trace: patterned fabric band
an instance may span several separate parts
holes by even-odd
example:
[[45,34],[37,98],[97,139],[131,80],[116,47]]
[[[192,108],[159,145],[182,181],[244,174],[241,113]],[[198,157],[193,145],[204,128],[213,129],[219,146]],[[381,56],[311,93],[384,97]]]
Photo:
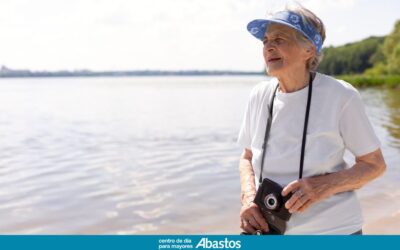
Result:
[[256,19],[252,21],[247,25],[247,29],[253,36],[262,41],[263,41],[265,33],[267,29],[269,24],[274,23],[282,24],[292,28],[301,33],[311,41],[315,45],[318,55],[320,55],[322,46],[322,40],[321,36],[314,26],[310,24],[300,15],[293,12],[287,11],[282,11],[274,14],[271,18],[265,19]]

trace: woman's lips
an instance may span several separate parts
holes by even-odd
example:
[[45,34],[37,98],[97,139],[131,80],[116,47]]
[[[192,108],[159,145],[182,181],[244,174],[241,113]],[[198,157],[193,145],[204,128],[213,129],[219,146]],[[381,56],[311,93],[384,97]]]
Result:
[[272,58],[268,59],[268,62],[274,62],[279,60],[282,58],[276,57],[274,58]]

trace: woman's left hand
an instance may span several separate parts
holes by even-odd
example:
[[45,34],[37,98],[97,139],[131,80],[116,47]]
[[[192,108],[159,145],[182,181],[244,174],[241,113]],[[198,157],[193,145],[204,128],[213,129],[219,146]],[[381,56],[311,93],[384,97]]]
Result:
[[298,212],[302,212],[315,203],[338,193],[350,191],[360,188],[368,182],[376,178],[384,173],[386,166],[380,148],[370,153],[356,157],[356,164],[350,168],[327,174],[305,178],[291,182],[282,190],[282,195],[285,196],[291,192],[293,193],[292,197],[286,202],[285,206],[291,213]]
[[292,197],[285,203],[285,207],[289,210],[290,213],[298,212],[302,212],[312,205],[312,204],[324,199],[334,194],[332,186],[330,184],[328,175],[318,176],[305,178],[294,181],[288,184],[282,191],[282,195],[285,196],[291,192],[293,192]]

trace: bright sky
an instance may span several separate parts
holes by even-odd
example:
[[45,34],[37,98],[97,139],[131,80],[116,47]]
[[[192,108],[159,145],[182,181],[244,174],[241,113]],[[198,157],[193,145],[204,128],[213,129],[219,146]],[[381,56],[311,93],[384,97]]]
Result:
[[[94,0],[0,0],[0,64],[15,69],[48,70],[70,70],[79,69],[102,70],[134,70],[138,69],[185,70],[191,69],[206,70],[246,70],[257,71],[263,69],[262,44],[246,31],[246,24],[253,19],[266,17],[267,11],[281,9],[284,1],[276,0]],[[338,45],[362,39],[372,35],[386,35],[392,31],[395,21],[400,19],[400,0],[300,0],[299,2],[317,14],[325,23],[327,31],[327,39],[324,45]]]

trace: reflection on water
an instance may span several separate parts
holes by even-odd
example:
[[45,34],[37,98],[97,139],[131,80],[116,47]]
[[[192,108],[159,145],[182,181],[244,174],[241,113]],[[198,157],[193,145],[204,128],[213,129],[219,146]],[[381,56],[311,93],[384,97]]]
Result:
[[389,89],[368,88],[359,90],[365,104],[367,113],[382,144],[382,150],[387,166],[387,170],[383,176],[376,180],[368,184],[358,191],[362,206],[365,220],[364,232],[376,234],[400,234],[400,191],[398,181],[400,177],[399,167],[400,161],[400,89]]
[[[95,234],[208,233],[238,233],[239,191],[238,159],[241,150],[235,143],[249,91],[261,79],[256,77],[149,77],[144,78],[72,78],[32,79],[0,79],[0,201],[0,233],[33,234],[58,234],[62,233]],[[361,93],[369,115],[382,144],[382,148],[389,167],[386,175],[359,191],[367,224],[376,228],[400,211],[399,173],[398,169],[400,142],[400,90],[363,89]],[[371,205],[371,200],[379,200],[378,205]]]
[[389,119],[388,123],[381,125],[386,128],[390,134],[392,139],[394,140],[390,141],[390,145],[397,148],[400,148],[400,89],[396,89],[394,90],[386,90],[385,93],[385,98],[383,98],[384,101],[386,105],[387,111],[390,114],[388,115]]

